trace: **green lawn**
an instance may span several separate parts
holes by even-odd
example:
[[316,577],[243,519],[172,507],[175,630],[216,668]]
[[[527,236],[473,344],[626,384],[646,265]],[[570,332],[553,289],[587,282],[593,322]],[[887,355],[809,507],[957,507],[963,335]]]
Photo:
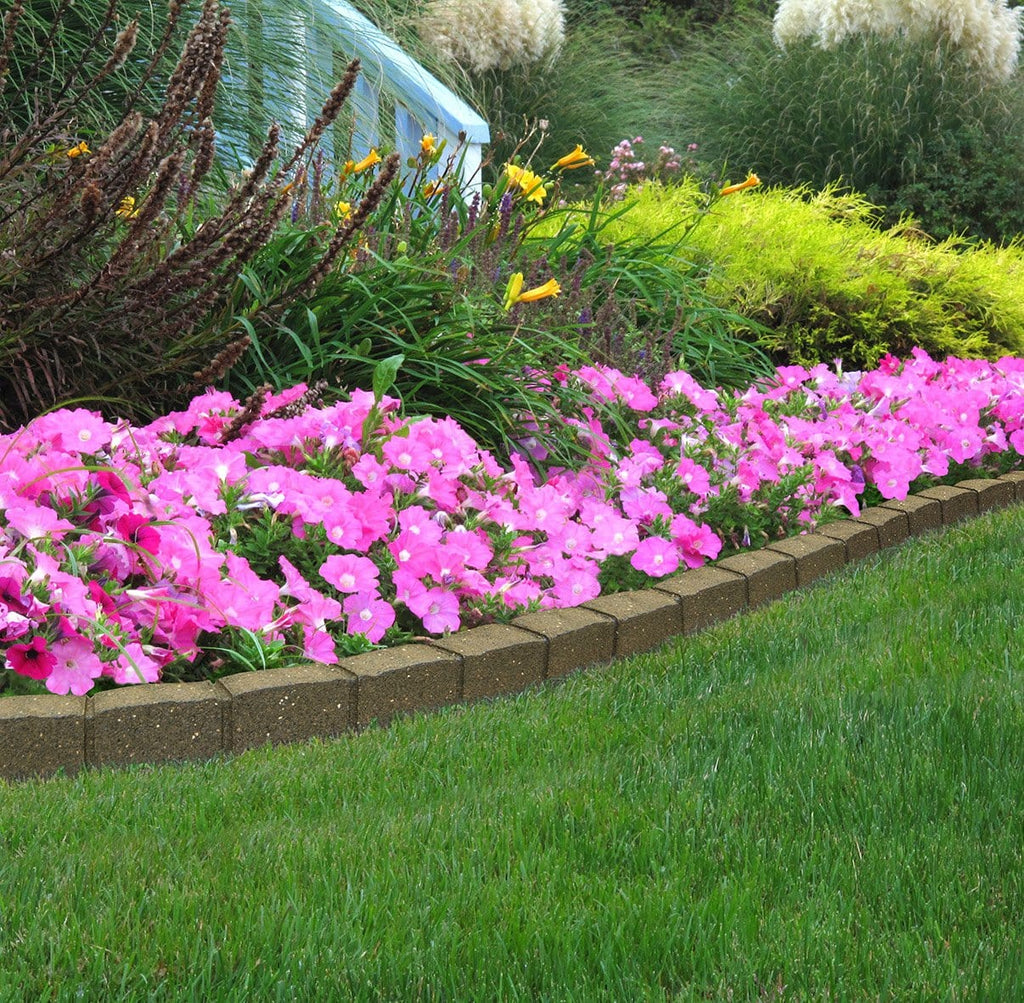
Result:
[[695,637],[519,697],[398,721],[388,730],[202,764],[87,773],[72,779],[0,787],[0,1000],[529,1000],[1024,999],[1024,674],[1017,626],[1024,614],[1024,511],[1018,507],[900,547],[775,605]]

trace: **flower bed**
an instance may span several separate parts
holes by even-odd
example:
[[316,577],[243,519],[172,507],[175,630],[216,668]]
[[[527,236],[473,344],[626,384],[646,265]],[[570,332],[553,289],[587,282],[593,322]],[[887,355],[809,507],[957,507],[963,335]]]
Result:
[[703,388],[684,372],[670,374],[657,389],[601,366],[557,374],[549,390],[572,380],[589,388],[592,405],[565,416],[564,434],[577,436],[589,457],[570,469],[554,467],[538,442],[523,443],[506,466],[481,449],[453,422],[404,416],[397,401],[363,391],[329,407],[306,405],[303,387],[264,401],[256,412],[213,390],[143,428],[108,422],[80,408],[48,414],[0,440],[0,642],[8,670],[55,693],[81,695],[124,683],[211,679],[246,668],[309,662],[331,665],[348,654],[546,609],[580,606],[604,593],[649,584],[679,569],[799,533],[842,514],[858,515],[863,498],[903,499],[923,479],[1001,473],[1017,466],[1024,447],[1024,361],[932,360],[920,350],[904,363],[890,358],[867,374],[784,366],[770,383],[733,396]]
[[969,479],[954,486],[939,486],[862,511],[860,517],[832,522],[812,532],[654,581],[653,588],[604,596],[575,608],[546,610],[515,617],[509,625],[492,624],[439,639],[350,656],[334,666],[301,665],[229,676],[217,681],[114,688],[88,696],[22,696],[0,701],[0,778],[13,780],[94,766],[205,759],[266,744],[324,738],[390,721],[395,715],[510,693],[597,663],[651,649],[672,636],[689,634],[777,598],[843,566],[911,537],[1024,499],[1024,472],[1012,472],[995,479]]

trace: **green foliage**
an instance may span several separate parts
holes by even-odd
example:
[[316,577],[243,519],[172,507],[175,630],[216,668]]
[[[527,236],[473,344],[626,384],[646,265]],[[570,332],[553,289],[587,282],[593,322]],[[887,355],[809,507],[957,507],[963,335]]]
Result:
[[[689,232],[690,253],[714,265],[707,289],[719,303],[771,329],[760,341],[777,362],[811,363],[840,357],[849,368],[872,367],[886,351],[905,356],[916,344],[935,356],[989,357],[1024,353],[1024,246],[965,245],[954,238],[935,244],[909,221],[885,231],[875,225],[879,211],[862,198],[833,187],[821,191],[774,189],[742,192],[717,201],[709,218]],[[653,234],[683,215],[694,212],[702,195],[693,183],[667,188],[648,186],[632,196],[636,209],[620,219],[610,234]]]
[[[148,0],[120,0],[118,4],[70,2],[66,0],[21,0],[22,11],[15,27],[5,23],[0,38],[9,58],[6,75],[0,82],[0,107],[4,109],[3,124],[10,129],[26,129],[41,104],[59,103],[62,90],[79,87],[103,73],[102,86],[88,87],[89,100],[75,105],[77,131],[88,139],[101,136],[118,124],[131,107],[139,107],[145,114],[154,115],[160,104],[159,77],[165,81],[175,64],[169,53],[179,50],[187,29],[184,5],[167,6],[165,11]],[[116,38],[133,21],[137,22],[136,52],[147,53],[146,58],[127,59],[122,65],[104,70]],[[20,4],[5,4],[10,15],[16,12]],[[197,12],[199,4],[194,0],[190,6]]]
[[668,370],[684,368],[707,386],[743,387],[771,369],[769,361],[753,344],[761,329],[757,324],[708,293],[709,268],[706,262],[696,261],[690,252],[691,233],[704,225],[708,201],[696,186],[690,187],[695,199],[683,212],[656,220],[645,218],[637,200],[607,205],[599,194],[587,202],[574,204],[549,214],[529,232],[526,245],[535,255],[542,248],[547,260],[566,256],[583,268],[584,286],[595,290],[596,298],[578,326],[580,343],[593,361],[608,364],[629,374],[639,374],[655,386]]
[[923,230],[940,239],[957,235],[995,242],[1008,242],[1024,234],[1024,136],[1018,128],[1001,130],[995,133],[975,127],[960,130],[926,144],[912,172],[913,179],[891,190],[868,191],[869,196],[885,208],[883,220],[892,226],[903,216],[912,215]]
[[[145,58],[132,58],[105,76],[101,87],[88,88],[88,100],[75,105],[76,129],[86,139],[100,141],[133,107],[149,118],[157,116],[189,25],[199,19],[206,0],[116,0],[115,4],[62,0],[24,0],[24,14],[11,38],[10,66],[0,99],[8,127],[25,128],[40,103],[54,102],[68,85],[85,82],[102,70],[118,32],[135,21],[138,35],[134,51]],[[311,85],[325,95],[336,81],[319,76],[317,67],[309,66],[305,50],[296,45],[294,6],[279,0],[238,0],[230,5],[234,27],[224,42],[223,77],[217,87],[218,161],[232,171],[258,157],[272,119],[264,104],[270,94],[282,94],[296,76],[309,77]],[[297,142],[306,126],[282,122],[286,138]]]
[[547,123],[539,135],[540,161],[554,160],[580,142],[596,157],[611,149],[622,137],[643,134],[656,135],[685,145],[686,137],[676,134],[676,117],[672,110],[678,90],[677,78],[665,64],[652,60],[649,53],[638,52],[627,43],[635,32],[617,15],[595,13],[567,26],[566,38],[552,66],[537,66],[480,74],[472,79],[474,100],[491,123],[493,160],[497,168],[512,157],[530,123]]
[[[355,6],[398,41],[413,56],[480,112],[492,127],[486,176],[493,182],[504,165],[521,149],[526,135],[539,146],[539,162],[551,162],[581,142],[595,156],[610,149],[626,135],[654,134],[683,148],[690,140],[677,129],[678,73],[656,53],[668,30],[663,24],[643,26],[601,0],[575,0],[566,5],[566,38],[557,56],[548,64],[472,73],[434,56],[417,35],[415,26],[419,5],[411,0],[356,0]],[[582,171],[575,182],[587,181]]]
[[527,373],[548,368],[554,360],[584,359],[561,334],[519,309],[506,313],[500,301],[519,254],[507,225],[504,236],[496,237],[497,215],[482,213],[472,220],[397,195],[379,210],[365,245],[324,277],[308,298],[279,316],[262,312],[260,304],[303,282],[321,253],[323,230],[309,224],[278,235],[246,270],[239,284],[240,295],[256,304],[254,310],[240,319],[252,340],[252,353],[231,372],[229,387],[243,394],[265,383],[281,388],[300,382],[322,384],[326,395],[375,384],[382,364],[388,363],[395,393],[420,413],[453,417],[480,442],[501,454],[508,451],[510,440],[527,435],[521,422],[526,414],[557,424],[558,414],[552,394]]
[[[548,194],[549,210],[506,189],[506,179],[467,205],[455,187],[424,197],[414,178],[403,187],[414,196],[395,190],[374,214],[365,243],[322,279],[311,295],[289,311],[266,315],[260,304],[285,297],[313,268],[325,236],[312,215],[273,239],[244,271],[237,288],[237,304],[254,304],[246,314],[230,306],[214,323],[248,331],[253,349],[229,375],[229,387],[242,396],[262,385],[322,384],[327,395],[356,387],[369,387],[383,362],[391,360],[395,393],[419,413],[453,417],[483,445],[503,456],[513,440],[542,435],[548,450],[567,458],[576,447],[561,434],[561,409],[576,392],[568,383],[552,387],[547,374],[558,368],[602,362],[657,383],[667,371],[685,365],[699,380],[731,386],[745,385],[769,369],[768,359],[750,344],[755,325],[715,303],[706,293],[706,270],[681,258],[679,234],[629,240],[603,231],[629,208],[603,205],[599,195],[574,208],[560,208],[557,184]],[[507,282],[519,271],[528,290],[555,279],[561,294],[503,307]],[[317,202],[326,207],[335,196],[319,195]]]
[[[657,28],[693,29],[711,27],[736,17],[754,13],[771,15],[777,5],[777,0],[608,0],[609,6],[641,26],[645,34],[654,35]],[[574,0],[568,0],[567,6],[571,9],[574,5]]]
[[[1019,74],[1004,85],[984,85],[967,61],[945,47],[872,36],[852,38],[827,51],[809,41],[779,49],[774,43],[768,18],[741,19],[706,36],[696,36],[680,65],[686,97],[679,105],[680,116],[701,146],[702,157],[754,170],[771,184],[819,188],[840,181],[883,202],[891,200],[899,207],[927,206],[926,191],[911,186],[935,183],[947,194],[933,212],[944,233],[966,230],[985,236],[1007,236],[1016,214],[1005,195],[996,197],[1010,212],[995,234],[992,217],[1001,211],[983,208],[977,194],[958,195],[962,180],[973,188],[969,149],[996,155],[985,171],[989,178],[1004,177],[1011,185],[1020,177],[1016,161],[1024,151],[1019,125],[1024,103],[1024,78]],[[942,178],[933,160],[938,154],[946,167],[966,156],[950,177]],[[983,212],[976,225],[972,213]],[[942,218],[947,211],[959,218]],[[928,227],[933,216],[921,220]]]

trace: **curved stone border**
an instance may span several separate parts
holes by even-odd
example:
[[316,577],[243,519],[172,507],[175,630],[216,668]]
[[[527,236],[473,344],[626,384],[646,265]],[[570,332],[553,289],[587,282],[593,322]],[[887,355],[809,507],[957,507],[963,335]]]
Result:
[[233,675],[217,681],[120,687],[87,697],[20,696],[0,698],[0,778],[15,780],[96,766],[206,759],[262,745],[328,737],[390,721],[395,715],[511,693],[579,669],[653,648],[673,636],[691,633],[778,598],[844,566],[912,536],[1024,500],[1024,471],[989,479],[970,479],[953,486],[932,487],[902,501],[890,501],[802,536],[790,538],[662,579],[644,590],[602,596],[579,607],[528,613],[508,623],[482,626],[432,641],[350,656],[335,666],[312,664]]

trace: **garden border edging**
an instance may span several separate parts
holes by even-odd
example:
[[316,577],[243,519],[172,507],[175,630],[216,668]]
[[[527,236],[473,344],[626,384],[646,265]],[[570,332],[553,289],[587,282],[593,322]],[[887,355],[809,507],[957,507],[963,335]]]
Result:
[[217,681],[128,686],[85,697],[45,695],[0,698],[0,779],[12,781],[75,772],[86,766],[108,766],[208,759],[264,745],[331,737],[388,722],[397,715],[513,693],[586,667],[651,649],[674,636],[687,635],[774,600],[862,558],[907,539],[1024,500],[1024,470],[992,478],[971,478],[952,486],[931,487],[900,501],[888,501],[850,518],[661,579],[644,590],[603,595],[580,606],[523,614],[508,624],[489,624],[432,640],[348,657],[334,666],[310,664],[231,675]]

